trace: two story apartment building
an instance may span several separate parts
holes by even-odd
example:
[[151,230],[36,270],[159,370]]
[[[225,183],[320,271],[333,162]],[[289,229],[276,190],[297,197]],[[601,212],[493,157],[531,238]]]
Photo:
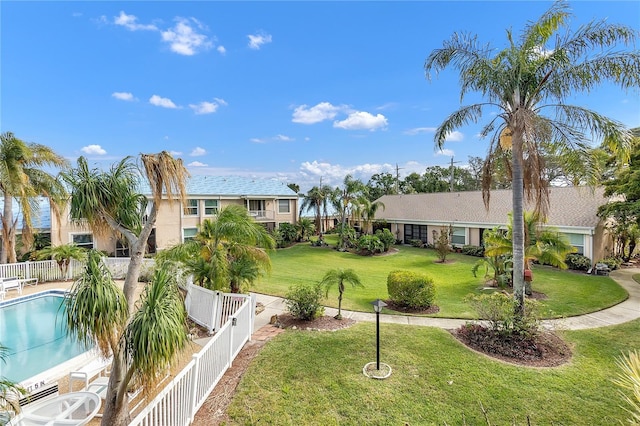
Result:
[[[186,205],[182,206],[177,202],[170,203],[164,199],[160,205],[154,229],[150,237],[147,252],[152,253],[175,245],[195,236],[200,225],[207,219],[214,219],[220,209],[232,204],[244,206],[255,220],[271,231],[281,223],[297,223],[298,195],[285,184],[277,180],[230,176],[193,175],[187,182],[187,198]],[[58,221],[54,215],[50,215],[50,232],[52,245],[71,243],[88,248],[95,248],[116,256],[128,256],[127,246],[114,236],[102,237],[94,235],[86,225],[70,223],[68,208]],[[141,185],[141,192],[151,198],[151,193],[148,187]]]

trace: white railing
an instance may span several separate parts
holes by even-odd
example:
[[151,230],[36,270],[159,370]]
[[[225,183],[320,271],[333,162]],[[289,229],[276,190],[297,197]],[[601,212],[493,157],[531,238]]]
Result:
[[[66,278],[62,273],[55,260],[32,261],[8,264],[0,264],[0,277],[38,278],[39,282],[61,281],[67,279],[74,279],[80,276],[84,268],[84,263],[72,259],[69,265]],[[123,279],[125,278],[130,258],[104,258],[105,263],[111,272],[114,279]],[[154,266],[154,259],[143,259],[142,273],[148,272]]]
[[253,326],[253,313],[255,306],[251,298],[245,298],[241,306],[198,353],[193,355],[193,359],[135,418],[129,426],[187,426],[192,422],[196,413],[206,400],[211,392],[230,366],[244,344],[249,340]]

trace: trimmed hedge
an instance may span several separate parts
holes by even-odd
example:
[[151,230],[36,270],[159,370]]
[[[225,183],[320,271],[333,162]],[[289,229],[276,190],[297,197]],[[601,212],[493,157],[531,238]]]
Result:
[[461,252],[463,254],[478,257],[484,257],[484,247],[480,246],[468,245],[466,245],[462,247]]
[[323,296],[322,286],[318,283],[315,284],[299,284],[291,287],[287,293],[285,303],[289,312],[296,318],[309,321],[324,315],[324,308],[320,302]]
[[435,298],[435,287],[432,279],[425,275],[403,270],[397,270],[389,273],[387,280],[387,288],[390,299],[393,303],[403,306],[416,309],[421,308],[427,308],[431,306]]

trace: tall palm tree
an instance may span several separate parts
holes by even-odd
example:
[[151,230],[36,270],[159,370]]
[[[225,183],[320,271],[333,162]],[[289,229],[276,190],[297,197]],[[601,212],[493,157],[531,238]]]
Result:
[[217,290],[229,288],[233,292],[240,292],[240,283],[245,282],[251,283],[259,276],[258,271],[269,271],[271,266],[269,255],[267,251],[275,248],[275,241],[269,233],[249,215],[246,209],[238,205],[231,205],[221,209],[215,220],[206,219],[194,239],[166,250],[162,257],[182,262],[188,271],[194,275],[194,280],[200,285],[207,288]]
[[72,259],[80,261],[86,258],[87,250],[72,243],[70,244],[64,244],[56,246],[48,246],[37,252],[37,257],[39,260],[48,259],[55,260],[65,281],[68,279],[68,268]]
[[[516,42],[510,29],[507,33],[508,46],[499,51],[479,43],[476,36],[456,33],[439,49],[434,49],[425,62],[425,70],[428,78],[449,66],[459,71],[462,98],[470,92],[476,92],[486,98],[486,102],[462,107],[450,115],[436,130],[434,139],[437,146],[441,148],[450,133],[465,124],[478,121],[486,110],[495,114],[480,133],[484,136],[492,134],[488,161],[497,151],[506,150],[510,153],[513,188],[513,217],[514,293],[520,313],[524,313],[524,235],[523,208],[525,192],[528,198],[535,199],[538,211],[544,212],[548,200],[547,185],[542,176],[543,164],[538,152],[541,144],[548,142],[560,144],[577,152],[588,152],[590,137],[602,138],[608,146],[626,157],[632,135],[622,124],[581,106],[568,105],[566,101],[577,92],[588,92],[606,79],[626,89],[640,85],[640,54],[637,50],[624,51],[620,47],[633,44],[638,34],[631,28],[608,23],[604,20],[588,23],[574,31],[558,32],[567,28],[570,16],[568,3],[559,0],[536,21],[528,24]],[[489,198],[491,162],[486,161],[483,182],[483,195],[488,206]]]
[[345,284],[350,284],[354,287],[364,287],[357,273],[352,269],[333,269],[328,271],[324,276],[320,284],[325,287],[327,297],[330,289],[334,286],[337,286],[339,294],[338,299],[338,312],[334,319],[342,320],[341,309],[341,305],[345,288]]
[[[156,154],[141,154],[138,164],[133,163],[130,156],[113,165],[109,171],[90,169],[84,156],[79,158],[77,168],[62,173],[62,178],[71,188],[70,213],[72,220],[87,223],[96,235],[118,234],[127,240],[131,255],[123,288],[124,298],[127,304],[127,315],[135,313],[136,289],[148,238],[154,226],[161,201],[166,200],[170,203],[178,201],[184,206],[186,195],[186,180],[189,174],[180,159],[175,159],[168,153],[164,151]],[[103,425],[128,425],[128,413],[127,400],[120,385],[126,378],[129,359],[125,356],[124,347],[119,346],[112,367],[112,378],[109,383],[102,422]],[[145,224],[141,221],[148,205],[146,197],[138,192],[141,176],[145,177],[150,189],[152,205]]]
[[300,205],[300,217],[302,213],[311,210],[315,213],[316,230],[322,234],[325,231],[323,225],[322,217],[323,213],[326,215],[328,201],[332,189],[326,185],[322,185],[318,186],[315,186],[310,189],[304,197]]
[[0,217],[2,224],[2,247],[0,247],[0,263],[13,263],[17,262],[16,249],[16,235],[18,219],[14,219],[13,210],[13,204],[14,200],[19,204],[23,221],[22,236],[25,246],[29,246],[32,236],[31,230],[32,214],[38,208],[34,197],[41,196],[49,198],[53,213],[59,218],[61,208],[67,197],[65,189],[55,177],[43,171],[41,167],[65,167],[69,164],[65,159],[46,146],[33,143],[27,143],[17,138],[10,132],[0,133],[0,194],[3,198],[3,207]]
[[385,205],[380,201],[371,201],[366,197],[363,196],[358,199],[357,206],[358,214],[363,224],[362,228],[362,232],[368,233],[377,213],[380,208],[383,210],[385,209]]
[[[108,396],[102,424],[129,424],[129,410],[126,396],[129,386],[145,386],[147,390],[152,389],[160,376],[185,346],[187,341],[186,314],[183,301],[172,275],[161,269],[156,269],[150,283],[145,289],[130,320],[127,302],[122,291],[115,283],[99,252],[91,250],[88,256],[85,272],[74,285],[65,300],[67,321],[71,333],[87,344],[96,343],[102,356],[120,358],[120,362],[114,363],[109,381],[109,388],[113,387],[118,390]],[[118,416],[106,411],[110,405],[114,405]]]
[[[356,202],[362,195],[364,192],[366,187],[362,181],[353,178],[349,173],[343,180],[343,186],[339,192],[340,212],[342,225],[341,230],[344,230],[347,223],[347,218],[355,208]],[[344,247],[344,240],[341,232],[339,240],[339,247]]]

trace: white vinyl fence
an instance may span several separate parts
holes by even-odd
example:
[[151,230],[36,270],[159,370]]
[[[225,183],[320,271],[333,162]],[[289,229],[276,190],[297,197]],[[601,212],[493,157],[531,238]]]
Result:
[[186,286],[187,294],[185,300],[185,305],[190,319],[196,323],[206,328],[210,334],[220,329],[227,321],[230,316],[234,315],[249,296],[240,294],[227,293],[223,293],[219,291],[214,291],[192,284],[189,278]]
[[[66,278],[62,273],[56,261],[52,260],[32,261],[8,264],[0,264],[0,277],[38,278],[38,282],[61,281],[67,279],[76,279],[83,273],[84,263],[72,259],[69,265]],[[104,258],[105,263],[111,272],[114,279],[124,279],[130,259],[128,258]],[[154,259],[143,259],[141,275],[153,269]]]
[[253,314],[256,310],[253,298],[245,297],[238,310],[229,315],[228,319],[199,353],[193,355],[191,362],[141,411],[130,424],[130,426],[186,426],[191,424],[197,412],[231,364],[245,343],[249,340],[253,326]]

